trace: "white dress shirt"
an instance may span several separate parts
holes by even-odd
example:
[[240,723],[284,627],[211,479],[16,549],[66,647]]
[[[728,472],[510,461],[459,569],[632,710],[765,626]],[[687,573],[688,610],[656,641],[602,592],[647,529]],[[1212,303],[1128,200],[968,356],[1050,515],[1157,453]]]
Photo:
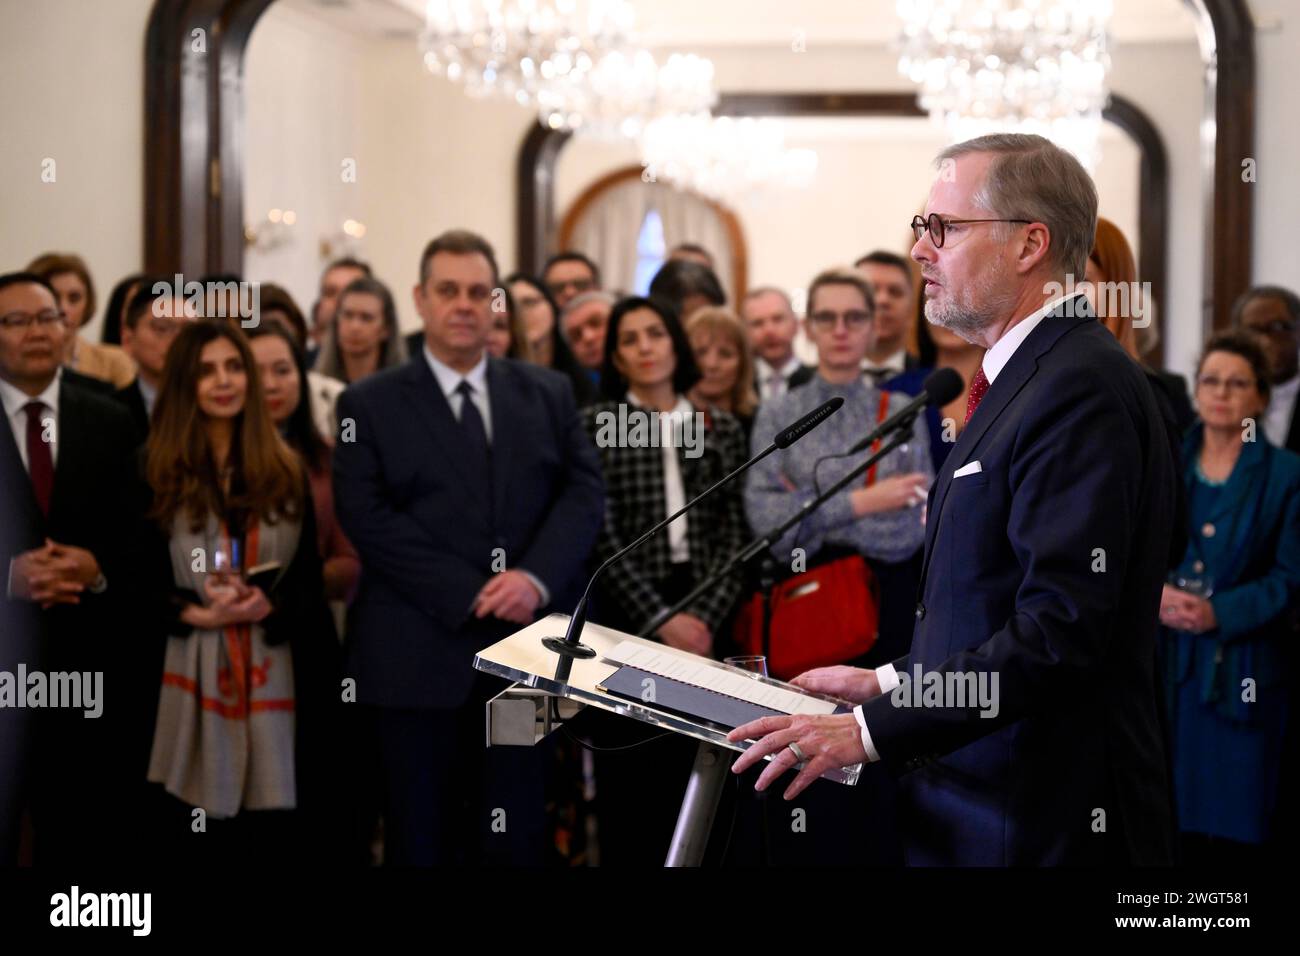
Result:
[[157,388],[148,384],[142,376],[137,376],[136,382],[136,386],[141,396],[148,416],[152,416],[153,409],[157,398]]
[[[1072,294],[1059,297],[1048,302],[1039,310],[1006,331],[986,352],[981,363],[985,376],[991,385],[1018,348],[1039,324],[1064,301],[1076,295]],[[874,669],[883,695],[888,693],[900,685],[901,680],[892,662]],[[880,757],[871,739],[860,704],[853,712],[861,729],[861,738],[869,762],[878,762]]]
[[[685,396],[678,396],[677,403],[670,412],[663,414],[650,410],[650,414],[658,416],[660,425],[660,445],[663,462],[665,505],[665,517],[674,513],[686,505],[686,498],[677,450],[686,420],[696,412]],[[687,536],[688,516],[682,515],[667,526],[670,560],[674,564],[689,562],[690,556]],[[629,404],[644,409],[643,405],[630,391],[626,397]]]
[[765,360],[756,356],[755,362],[759,388],[760,399],[765,399],[782,395],[788,391],[788,378],[802,366],[798,354],[792,354],[779,370],[774,368]]
[[1263,427],[1267,438],[1274,446],[1285,448],[1291,424],[1298,391],[1300,391],[1300,373],[1285,382],[1272,387],[1269,404],[1264,417]]
[[468,381],[473,390],[473,401],[480,414],[488,442],[492,441],[492,429],[489,398],[486,380],[487,355],[485,351],[479,361],[468,373],[457,372],[438,360],[431,352],[426,344],[423,349],[425,357],[443,393],[450,405],[455,418],[460,421],[464,397],[458,390],[461,381]]
[[[6,381],[0,379],[0,399],[3,405],[4,413],[12,431],[24,469],[30,473],[27,446],[27,414],[23,408],[31,401],[40,401],[45,407],[42,414],[43,434],[48,432],[52,463],[57,465],[57,428],[59,393],[61,374],[61,367],[50,383],[38,396],[32,397]],[[47,419],[52,420],[52,424],[47,424]]]
[[862,359],[862,373],[866,375],[868,384],[877,385],[894,377],[893,375],[871,375],[872,372],[891,372],[897,375],[907,371],[907,349],[900,349],[882,362],[876,363],[869,359]]

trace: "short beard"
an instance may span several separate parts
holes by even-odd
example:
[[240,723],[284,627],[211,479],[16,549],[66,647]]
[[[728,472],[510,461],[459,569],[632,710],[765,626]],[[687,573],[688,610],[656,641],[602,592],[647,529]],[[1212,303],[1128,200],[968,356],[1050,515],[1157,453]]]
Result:
[[979,335],[992,324],[1005,318],[1014,306],[1015,297],[1013,292],[999,290],[999,277],[990,270],[981,274],[973,285],[964,287],[959,295],[949,299],[942,308],[932,300],[925,301],[925,317],[930,323],[947,329],[971,344],[984,345]]

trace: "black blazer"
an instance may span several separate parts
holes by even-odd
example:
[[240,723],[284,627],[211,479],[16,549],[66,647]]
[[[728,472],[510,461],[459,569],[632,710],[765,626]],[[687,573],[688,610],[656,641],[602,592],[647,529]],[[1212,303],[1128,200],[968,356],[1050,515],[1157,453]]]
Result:
[[150,425],[150,419],[139,384],[138,378],[126,386],[113,392],[113,396],[130,414],[138,436],[138,440],[142,442],[147,438]]
[[1190,401],[1186,379],[1182,375],[1162,370],[1146,369],[1148,378],[1157,393],[1157,399],[1162,401],[1168,410],[1175,428],[1174,438],[1180,447],[1187,431],[1197,419]]
[[805,384],[812,379],[816,372],[816,366],[808,365],[802,365],[787,377],[787,388],[792,389]]
[[[996,690],[996,712],[976,705],[898,706],[890,694],[863,704],[866,726],[883,761],[903,771],[905,836],[910,864],[1045,865],[1109,862],[1164,865],[1172,861],[1173,830],[1153,673],[1159,604],[1168,558],[1176,474],[1159,412],[1142,372],[1079,297],[1070,318],[1068,302],[1034,328],[997,377],[937,476],[929,495],[926,543],[911,653],[894,664],[901,673],[968,675]],[[954,472],[976,460],[983,470],[954,479]],[[1105,813],[1105,832],[1095,832],[1099,809]]]
[[[103,712],[98,719],[84,719],[78,710],[0,708],[0,863],[10,852],[24,793],[45,813],[46,826],[37,825],[37,856],[48,860],[71,859],[49,851],[52,837],[67,851],[89,859],[106,850],[118,828],[71,828],[45,796],[94,792],[102,810],[114,817],[130,802],[124,782],[137,772],[141,775],[134,649],[138,636],[129,616],[140,592],[141,493],[134,461],[135,434],[127,413],[100,390],[80,387],[78,377],[65,370],[60,385],[54,484],[49,516],[42,515],[8,421],[0,427],[0,573],[7,582],[11,559],[43,544],[46,538],[91,551],[108,582],[104,593],[83,592],[78,605],[58,605],[45,611],[33,603],[8,597],[6,586],[0,586],[0,670],[14,673],[21,663],[29,672],[100,672]],[[56,757],[36,764],[24,757]]]
[[1293,452],[1300,453],[1300,395],[1297,395],[1296,401],[1293,407],[1290,425],[1284,447]]
[[[478,650],[518,629],[493,617],[479,621],[471,616],[472,601],[503,558],[506,568],[528,570],[545,584],[555,607],[569,611],[603,516],[604,494],[596,453],[582,427],[566,377],[527,363],[488,358],[487,383],[491,413],[491,489],[469,488],[459,426],[422,352],[403,365],[372,376],[348,388],[339,399],[338,416],[345,434],[335,449],[333,476],[337,517],[364,565],[359,592],[349,611],[347,671],[357,679],[358,701],[387,707],[454,708],[467,701],[474,679],[472,660]],[[491,517],[481,503],[483,493],[491,494]],[[348,424],[353,424],[355,441],[347,441]]]
[[[346,839],[345,816],[352,792],[351,782],[338,774],[339,747],[346,729],[343,723],[342,656],[332,614],[325,599],[310,483],[304,470],[302,524],[297,546],[285,571],[266,592],[273,610],[262,622],[268,644],[288,643],[291,655],[294,680],[295,722],[295,766],[298,815],[315,835],[300,846],[308,862],[339,862]],[[194,629],[179,619],[184,605],[203,603],[198,593],[176,588],[168,535],[155,521],[146,525],[148,593],[138,618],[140,638],[149,637],[149,659],[139,667],[148,674],[148,687],[143,691],[149,711],[156,711],[167,636],[189,636]],[[143,449],[138,458],[144,464]]]
[[[607,401],[584,410],[585,426],[597,444],[607,488],[604,520],[596,545],[596,559],[602,562],[668,516],[664,488],[664,451],[659,445],[622,447],[600,440],[602,430],[619,420],[620,402]],[[636,631],[675,601],[661,591],[673,571],[667,533],[663,531],[643,543],[640,548],[609,568],[600,582],[600,613],[592,617],[618,627]],[[748,539],[740,482],[735,480],[695,507],[687,517],[687,540],[694,583],[700,582],[742,548]],[[685,448],[676,449],[685,500],[691,500],[745,462],[748,456],[743,429],[734,416],[711,408],[702,413],[705,429],[698,456],[688,456]],[[734,606],[743,585],[743,574],[738,568],[688,609],[716,634]]]

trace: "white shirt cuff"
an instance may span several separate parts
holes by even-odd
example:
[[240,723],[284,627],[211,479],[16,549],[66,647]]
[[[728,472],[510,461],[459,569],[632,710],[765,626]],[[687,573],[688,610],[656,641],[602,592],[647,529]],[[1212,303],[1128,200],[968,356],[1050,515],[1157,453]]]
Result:
[[518,569],[525,575],[538,591],[540,595],[540,599],[539,608],[544,608],[550,604],[550,594],[544,583],[535,574],[523,569]]
[[[861,704],[852,711],[861,729],[861,739],[869,763],[879,762],[880,757],[874,745],[863,714]],[[892,664],[887,664],[875,669],[881,695],[891,693],[901,682],[896,670]]]

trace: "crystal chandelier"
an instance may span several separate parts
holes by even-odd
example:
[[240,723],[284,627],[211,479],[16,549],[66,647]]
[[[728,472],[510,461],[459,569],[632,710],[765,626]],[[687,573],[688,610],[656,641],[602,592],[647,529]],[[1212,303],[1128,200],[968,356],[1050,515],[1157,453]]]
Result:
[[1049,137],[1091,166],[1095,159],[1102,110],[1108,98],[1107,76],[1110,64],[1107,29],[1112,10],[1111,0],[898,0],[897,11],[903,22],[899,71],[920,87],[920,103],[955,141],[994,131],[1034,132]]
[[664,116],[706,114],[716,101],[711,60],[691,54],[672,54],[660,65],[648,50],[637,49],[607,53],[591,70],[580,77],[569,76],[543,85],[538,94],[539,118],[543,125],[606,139],[639,138],[647,122]]
[[817,170],[817,153],[808,149],[793,149],[786,146],[784,124],[778,119],[717,117],[697,114],[688,116],[667,116],[648,122],[641,137],[642,161],[649,179],[664,179],[716,199],[730,199],[759,187],[774,186],[803,189],[812,183]]
[[429,0],[426,9],[426,26],[420,41],[425,65],[430,71],[461,84],[472,95],[502,94],[525,106],[535,103],[540,87],[549,82],[582,77],[610,51],[622,49],[629,43],[634,14],[627,0]]

